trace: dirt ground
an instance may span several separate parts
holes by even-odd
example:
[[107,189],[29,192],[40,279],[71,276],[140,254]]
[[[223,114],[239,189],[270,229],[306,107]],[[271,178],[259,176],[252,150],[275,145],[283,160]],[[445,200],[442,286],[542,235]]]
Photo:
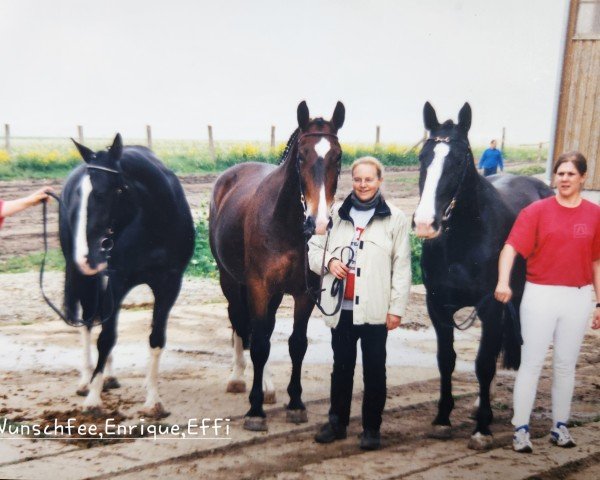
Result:
[[[452,416],[455,435],[445,442],[426,437],[435,413],[439,386],[435,355],[436,341],[424,304],[423,288],[414,287],[403,327],[391,333],[388,342],[388,396],[382,429],[383,449],[365,453],[358,448],[362,378],[361,366],[357,366],[349,439],[320,446],[311,439],[318,425],[327,419],[331,354],[329,332],[316,312],[309,323],[309,345],[303,369],[303,395],[310,421],[297,426],[285,422],[286,386],[291,372],[286,340],[291,330],[291,300],[286,298],[279,312],[269,362],[277,393],[276,403],[266,406],[270,431],[263,433],[243,431],[243,416],[248,407],[247,394],[225,394],[231,363],[231,335],[225,305],[217,281],[187,278],[169,321],[167,348],[162,357],[159,391],[170,416],[155,424],[138,413],[145,399],[144,379],[148,357],[147,339],[151,315],[152,297],[142,286],[128,296],[121,314],[114,366],[122,388],[103,392],[104,411],[96,417],[81,413],[82,398],[75,395],[82,356],[79,332],[56,318],[41,299],[36,272],[0,276],[0,478],[205,478],[350,479],[543,478],[600,479],[600,381],[598,375],[600,359],[600,334],[590,331],[585,340],[578,365],[572,417],[578,448],[563,450],[549,445],[551,369],[544,369],[532,422],[533,455],[515,455],[510,449],[511,398],[515,372],[499,371],[494,402],[494,448],[486,453],[469,450],[466,445],[474,424],[470,416],[477,389],[473,366],[480,330],[478,325],[456,335],[457,366],[453,384],[457,404]],[[41,210],[33,209],[21,216],[8,219],[0,234],[0,258],[41,249]],[[417,191],[414,171],[387,171],[386,180],[387,197],[410,215],[415,208]],[[62,436],[54,429],[46,437],[9,434],[6,426],[67,424],[69,418],[88,429],[93,425],[106,434],[102,437],[86,435]],[[214,176],[187,177],[182,181],[195,216],[205,208]],[[35,188],[42,182],[0,182],[0,198],[12,198]],[[48,295],[60,302],[63,274],[49,271],[46,281]],[[212,427],[218,418],[221,430],[208,429],[203,436],[198,426],[204,418]],[[131,426],[129,433],[111,435],[109,425]],[[158,425],[170,431],[153,436],[150,430]],[[345,174],[339,192],[349,191],[350,184]],[[252,376],[250,361],[245,375],[249,386]],[[55,230],[56,216],[49,219]]]

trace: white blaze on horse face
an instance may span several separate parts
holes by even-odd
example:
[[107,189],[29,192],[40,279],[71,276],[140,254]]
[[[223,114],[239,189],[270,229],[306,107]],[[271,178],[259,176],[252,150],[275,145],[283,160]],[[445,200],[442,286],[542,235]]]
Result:
[[326,155],[329,151],[331,147],[331,145],[329,141],[324,137],[322,137],[319,142],[315,145],[314,149],[318,156],[324,159]]
[[[325,233],[329,221],[328,214],[328,209],[325,189],[325,185],[322,183],[319,194],[319,200],[317,208],[316,221],[316,234],[321,235]],[[331,148],[331,144],[326,138],[322,137],[318,143],[314,147],[315,151],[320,158],[324,159]],[[310,215],[315,215],[311,207]]]
[[87,237],[88,201],[93,189],[89,175],[84,175],[81,180],[79,185],[80,195],[80,200],[76,231],[75,242],[74,260],[84,274],[91,275],[95,273],[89,266],[87,259],[89,252]]
[[427,176],[419,204],[415,212],[414,219],[416,226],[416,231],[418,236],[430,236],[433,232],[432,226],[435,216],[435,208],[436,192],[442,173],[445,160],[449,152],[449,145],[445,143],[438,143],[434,149],[434,157],[431,163],[427,169]]

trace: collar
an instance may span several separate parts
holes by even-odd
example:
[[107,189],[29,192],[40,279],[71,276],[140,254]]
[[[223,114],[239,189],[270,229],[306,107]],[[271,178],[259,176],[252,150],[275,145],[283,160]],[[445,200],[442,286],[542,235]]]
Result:
[[[373,216],[381,217],[383,218],[391,215],[391,211],[384,198],[383,193],[380,197],[379,201],[375,207],[375,211]],[[350,211],[352,207],[351,195],[348,195],[339,209],[338,213],[341,219],[349,221],[352,221],[350,215]]]

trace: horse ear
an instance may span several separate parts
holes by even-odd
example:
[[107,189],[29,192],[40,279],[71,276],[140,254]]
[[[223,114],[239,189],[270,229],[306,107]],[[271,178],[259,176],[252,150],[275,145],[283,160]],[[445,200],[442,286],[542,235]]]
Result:
[[114,140],[112,145],[109,150],[110,156],[112,160],[118,161],[121,157],[123,149],[122,137],[121,137],[120,133],[117,133]]
[[471,108],[468,102],[466,102],[461,109],[458,116],[459,126],[463,128],[467,133],[471,127],[472,113]]
[[335,127],[336,131],[340,129],[343,126],[345,118],[345,107],[342,102],[338,101],[335,108],[331,121]]
[[94,155],[94,152],[90,149],[79,143],[72,138],[71,139],[72,141],[76,147],[83,160],[88,164]]
[[309,110],[305,101],[303,101],[298,105],[297,111],[297,115],[298,125],[303,132],[308,125],[310,119],[309,116]]
[[424,106],[423,112],[424,122],[425,128],[430,131],[437,129],[440,125],[438,121],[437,116],[435,110],[431,104],[427,101]]

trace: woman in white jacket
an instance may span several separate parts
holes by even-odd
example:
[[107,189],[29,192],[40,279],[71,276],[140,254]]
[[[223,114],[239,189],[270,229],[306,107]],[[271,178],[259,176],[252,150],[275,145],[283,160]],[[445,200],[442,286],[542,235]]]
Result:
[[[362,409],[363,431],[360,442],[361,449],[373,450],[380,447],[380,424],[386,397],[386,349],[387,331],[399,327],[407,305],[411,279],[409,224],[402,211],[385,202],[380,190],[383,179],[381,162],[372,157],[361,157],[352,164],[353,191],[334,213],[328,242],[325,236],[313,236],[309,243],[309,255],[310,269],[321,275],[322,265],[326,266],[321,305],[326,312],[334,312],[338,303],[338,297],[331,294],[332,283],[336,282],[343,291],[341,309],[326,319],[327,326],[331,327],[334,361],[331,383],[329,421],[321,427],[314,439],[320,443],[329,443],[347,436],[346,430],[349,420],[358,339],[360,339],[363,358],[364,395]],[[323,251],[327,242],[327,252]]]

